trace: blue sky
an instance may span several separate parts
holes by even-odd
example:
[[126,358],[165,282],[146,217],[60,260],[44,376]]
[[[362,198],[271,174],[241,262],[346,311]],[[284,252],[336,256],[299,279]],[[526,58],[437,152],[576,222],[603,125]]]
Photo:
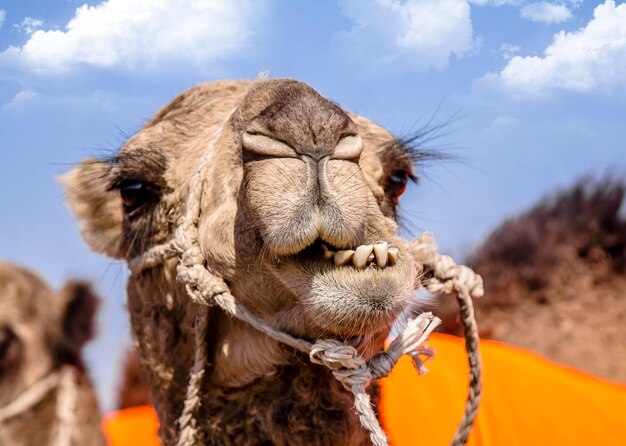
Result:
[[330,1],[222,0],[111,0],[105,1],[37,0],[26,2],[0,1],[0,256],[33,267],[57,288],[67,278],[78,277],[93,281],[104,300],[98,340],[89,348],[88,359],[106,409],[111,408],[122,346],[129,343],[124,303],[125,266],[89,252],[63,202],[62,191],[53,179],[85,156],[111,153],[162,105],[185,88],[203,81],[225,78],[249,78],[269,69],[272,77],[295,77],[308,83],[333,100],[384,125],[401,136],[433,119],[435,123],[457,116],[435,143],[458,159],[421,167],[422,183],[409,189],[402,201],[402,213],[410,233],[433,230],[443,250],[461,257],[504,218],[519,212],[558,187],[565,187],[584,175],[626,174],[626,5],[623,1],[425,0]]

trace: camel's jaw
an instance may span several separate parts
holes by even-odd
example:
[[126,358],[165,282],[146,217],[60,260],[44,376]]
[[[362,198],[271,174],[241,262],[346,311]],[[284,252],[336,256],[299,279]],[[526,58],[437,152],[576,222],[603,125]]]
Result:
[[371,243],[352,248],[339,250],[319,240],[300,252],[277,260],[274,270],[281,282],[295,294],[307,319],[320,329],[344,336],[350,336],[379,331],[388,328],[396,317],[407,305],[413,291],[413,265],[408,255],[387,242]]

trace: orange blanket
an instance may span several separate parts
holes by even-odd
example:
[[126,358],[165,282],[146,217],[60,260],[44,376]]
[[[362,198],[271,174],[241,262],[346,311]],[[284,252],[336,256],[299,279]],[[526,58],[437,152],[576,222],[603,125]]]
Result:
[[[483,363],[483,397],[478,416],[468,443],[473,446],[515,445],[586,445],[621,446],[626,444],[626,386],[602,380],[582,372],[550,362],[528,351],[491,341],[482,341],[481,348]],[[403,358],[389,377],[381,381],[382,392],[381,415],[384,427],[393,446],[448,445],[462,416],[467,388],[468,371],[462,339],[433,333],[430,343],[437,352],[436,358],[427,364],[430,373],[419,377],[408,358]],[[104,424],[111,446],[159,445],[155,435],[158,423],[151,407],[126,409],[108,417]]]
[[157,432],[159,424],[155,411],[149,406],[140,406],[131,408],[120,410],[109,415],[103,420],[103,430],[108,440],[109,446],[159,446],[159,441]]

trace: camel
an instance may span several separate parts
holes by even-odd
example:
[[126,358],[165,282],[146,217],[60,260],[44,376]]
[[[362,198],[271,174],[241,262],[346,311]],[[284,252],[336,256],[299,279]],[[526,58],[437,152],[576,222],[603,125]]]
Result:
[[82,360],[82,348],[93,336],[94,317],[99,301],[87,284],[80,282],[68,282],[59,293],[53,293],[40,278],[26,269],[4,262],[0,262],[0,444],[30,446],[52,444],[61,446],[84,445],[106,445],[105,439],[100,429],[100,414],[95,393]]
[[[414,178],[414,162],[426,155],[407,140],[402,140],[365,118],[345,111],[302,82],[286,79],[261,79],[254,81],[220,81],[196,86],[182,93],[162,109],[110,159],[86,159],[62,177],[68,205],[80,223],[81,234],[93,250],[128,262],[131,272],[127,288],[131,324],[161,426],[159,434],[163,444],[278,445],[345,445],[384,444],[376,427],[369,427],[371,438],[361,424],[377,424],[370,407],[379,397],[376,383],[363,390],[372,376],[342,377],[346,364],[332,364],[332,358],[359,351],[358,361],[377,362],[394,320],[416,302],[413,291],[424,274],[414,254],[397,234],[397,203],[409,180]],[[319,341],[329,338],[339,343],[320,347]],[[362,371],[365,365],[361,362],[352,365]],[[376,371],[374,379],[387,372]],[[324,348],[336,348],[330,355]]]
[[[497,339],[530,348],[556,361],[574,366],[602,377],[626,383],[626,299],[623,294],[626,287],[626,220],[620,213],[626,188],[623,180],[607,179],[596,181],[584,179],[567,189],[552,194],[518,216],[508,219],[492,232],[466,261],[487,280],[487,297],[476,303],[476,311],[481,324],[482,337]],[[458,329],[455,319],[456,309],[447,303],[438,310],[445,331],[454,332]]]

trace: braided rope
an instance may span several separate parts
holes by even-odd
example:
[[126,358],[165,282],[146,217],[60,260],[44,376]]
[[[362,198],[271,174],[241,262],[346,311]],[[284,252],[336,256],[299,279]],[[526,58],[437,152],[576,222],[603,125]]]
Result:
[[474,316],[474,312],[470,294],[468,288],[459,282],[456,286],[458,287],[457,299],[460,306],[460,316],[464,332],[465,344],[470,370],[469,392],[463,417],[451,444],[455,446],[465,444],[473,426],[473,423],[478,411],[482,388],[481,377],[481,360],[479,350],[479,339],[477,325]]
[[[408,319],[403,330],[386,351],[379,353],[367,364],[354,348],[332,339],[319,340],[313,344],[276,329],[238,303],[221,277],[207,268],[206,261],[198,242],[198,225],[201,211],[200,207],[210,158],[225,126],[236,110],[233,110],[212,138],[190,181],[186,212],[171,241],[152,248],[129,261],[131,272],[136,274],[163,263],[166,259],[179,256],[180,260],[177,266],[177,279],[184,284],[191,299],[202,306],[217,305],[226,313],[250,325],[271,338],[309,355],[311,362],[325,366],[331,370],[334,377],[354,394],[355,408],[361,423],[370,433],[370,438],[374,446],[387,446],[388,442],[374,412],[366,389],[370,382],[386,376],[404,353],[410,355],[418,371],[424,373],[422,357],[432,357],[433,351],[421,345],[441,321],[430,313],[422,313],[414,319]],[[453,445],[464,444],[475,416],[480,395],[480,359],[478,353],[478,339],[470,296],[478,296],[482,291],[482,279],[463,265],[457,266],[450,257],[438,255],[432,236],[426,234],[410,245],[409,253],[431,273],[424,274],[425,285],[430,292],[456,292],[461,306],[462,320],[465,328],[466,342],[472,373],[470,393],[462,423],[453,441]],[[178,421],[180,430],[177,446],[189,446],[194,445],[198,435],[197,413],[200,403],[200,393],[206,360],[205,343],[208,317],[205,309],[198,315],[196,331],[196,352],[183,411]]]
[[178,421],[180,428],[180,434],[178,439],[177,446],[183,446],[189,444],[198,444],[199,435],[197,423],[198,413],[201,403],[201,391],[202,379],[204,375],[207,358],[206,339],[208,328],[208,308],[199,308],[195,328],[195,350],[194,365],[192,370],[182,413]]
[[427,232],[410,243],[409,248],[412,255],[423,264],[426,270],[422,280],[429,291],[435,293],[455,293],[460,307],[460,318],[464,333],[465,345],[470,369],[469,390],[464,415],[451,444],[455,445],[465,445],[477,413],[481,396],[481,361],[479,351],[479,336],[473,308],[472,299],[482,297],[484,291],[482,278],[465,265],[456,265],[451,257],[439,254],[432,234]]
[[[430,313],[422,313],[417,318],[408,320],[404,329],[385,351],[374,356],[368,365],[355,349],[336,340],[320,340],[313,344],[276,329],[238,303],[221,277],[211,273],[204,265],[196,237],[192,236],[185,240],[196,240],[181,256],[181,262],[177,267],[178,277],[185,285],[189,296],[197,303],[204,305],[216,304],[228,314],[249,324],[273,339],[309,354],[311,362],[329,367],[335,377],[355,396],[355,407],[361,423],[370,433],[370,438],[375,446],[387,446],[387,440],[372,408],[369,396],[365,390],[371,381],[387,376],[402,355],[409,354],[419,372],[424,372],[421,356],[431,357],[433,352],[422,344],[441,321]],[[465,444],[477,411],[480,394],[480,358],[478,354],[478,340],[470,294],[474,296],[481,296],[482,280],[464,265],[455,265],[448,256],[442,256],[435,252],[433,259],[423,261],[424,266],[434,273],[423,277],[430,292],[448,292],[457,291],[464,327],[469,327],[466,331],[466,348],[470,357],[471,378],[470,393],[461,425],[454,438],[452,445]],[[199,405],[199,393],[206,357],[204,342],[207,328],[206,315],[198,320],[204,321],[195,332],[205,334],[196,338],[196,359],[191,376],[183,413],[179,419],[181,431],[177,446],[193,445],[197,434],[197,409]],[[199,351],[205,352],[202,356]]]

